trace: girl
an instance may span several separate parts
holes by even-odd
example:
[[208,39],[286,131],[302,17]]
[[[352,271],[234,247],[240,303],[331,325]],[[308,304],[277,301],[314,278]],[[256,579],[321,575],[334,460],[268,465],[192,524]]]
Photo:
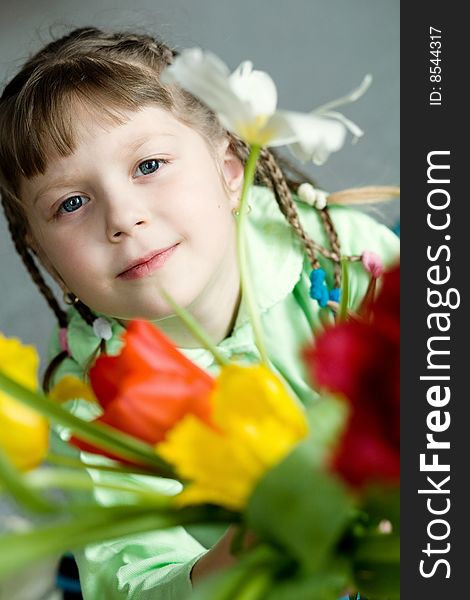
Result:
[[[129,320],[138,316],[154,322],[192,359],[207,370],[216,370],[211,354],[197,347],[197,343],[158,293],[161,287],[193,314],[226,356],[252,362],[259,359],[244,305],[240,301],[240,278],[237,264],[234,215],[240,197],[247,146],[223,129],[214,114],[194,97],[174,86],[165,86],[159,81],[162,70],[171,63],[176,52],[149,36],[106,32],[86,27],[53,42],[28,61],[18,75],[6,86],[0,104],[0,178],[2,201],[15,247],[58,320],[58,331],[52,343],[52,360],[45,374],[45,388],[68,373],[84,377],[98,352],[118,353],[121,335]],[[257,165],[256,184],[250,195],[251,212],[247,238],[257,302],[262,315],[268,353],[273,366],[305,404],[316,400],[298,357],[298,350],[311,336],[312,327],[320,324],[320,306],[309,298],[309,274],[312,267],[326,270],[329,288],[338,287],[341,255],[359,259],[365,250],[377,252],[387,264],[397,258],[397,239],[389,230],[363,215],[339,206],[316,210],[293,195],[299,185],[287,179],[274,155],[265,149]],[[230,531],[220,538],[220,532],[178,528],[98,544],[76,553],[85,600],[104,598],[184,598],[191,590],[191,581],[230,563]],[[368,275],[358,260],[350,266],[352,308],[358,305],[368,285]],[[36,262],[40,262],[60,285],[70,309],[65,312],[41,275]],[[175,494],[177,482],[140,478],[139,485],[156,485]],[[96,409],[79,400],[70,408],[86,418],[92,418]],[[113,496],[96,492],[102,502],[113,502]],[[96,479],[111,478],[101,472],[91,474]]]

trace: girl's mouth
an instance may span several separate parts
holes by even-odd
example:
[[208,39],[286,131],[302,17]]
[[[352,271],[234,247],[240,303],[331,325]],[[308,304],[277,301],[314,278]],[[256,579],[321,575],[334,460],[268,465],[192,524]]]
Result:
[[150,275],[163,266],[169,259],[179,244],[179,243],[169,246],[169,247],[154,251],[130,263],[122,272],[117,275],[117,278],[128,280],[133,280],[143,278]]

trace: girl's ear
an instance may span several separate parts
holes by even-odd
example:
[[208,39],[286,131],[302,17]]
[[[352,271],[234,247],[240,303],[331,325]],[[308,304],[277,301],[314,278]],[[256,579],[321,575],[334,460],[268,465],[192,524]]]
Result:
[[244,167],[240,159],[234,153],[230,146],[229,140],[225,140],[222,146],[221,159],[220,163],[224,182],[229,194],[232,208],[236,208],[238,205],[243,183],[244,171]]

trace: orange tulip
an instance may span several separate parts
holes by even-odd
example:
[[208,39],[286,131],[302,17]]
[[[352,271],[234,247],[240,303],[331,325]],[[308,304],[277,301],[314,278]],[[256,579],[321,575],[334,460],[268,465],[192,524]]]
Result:
[[[119,356],[107,356],[99,357],[90,372],[90,380],[93,391],[104,412],[97,420],[151,444],[155,444],[163,439],[167,431],[186,414],[191,413],[203,420],[208,421],[210,414],[209,396],[214,386],[213,378],[187,359],[154,325],[137,319],[130,324],[124,335],[124,346]],[[102,454],[107,453],[83,441],[73,438],[71,442],[84,450]]]

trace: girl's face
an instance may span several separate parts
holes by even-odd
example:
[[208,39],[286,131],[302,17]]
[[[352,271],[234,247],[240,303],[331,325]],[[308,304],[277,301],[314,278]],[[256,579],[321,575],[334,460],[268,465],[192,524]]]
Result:
[[68,157],[51,160],[46,173],[22,182],[20,195],[25,204],[35,248],[41,260],[66,291],[72,292],[83,302],[96,311],[122,319],[136,318],[157,319],[171,312],[159,292],[160,286],[181,305],[188,308],[204,299],[205,295],[219,295],[222,303],[227,280],[236,280],[235,222],[231,212],[237,205],[243,176],[242,164],[228,151],[226,141],[212,151],[199,133],[177,120],[169,112],[155,106],[148,106],[139,111],[127,113],[128,119],[124,124],[97,123],[91,114],[82,114],[76,151]]

